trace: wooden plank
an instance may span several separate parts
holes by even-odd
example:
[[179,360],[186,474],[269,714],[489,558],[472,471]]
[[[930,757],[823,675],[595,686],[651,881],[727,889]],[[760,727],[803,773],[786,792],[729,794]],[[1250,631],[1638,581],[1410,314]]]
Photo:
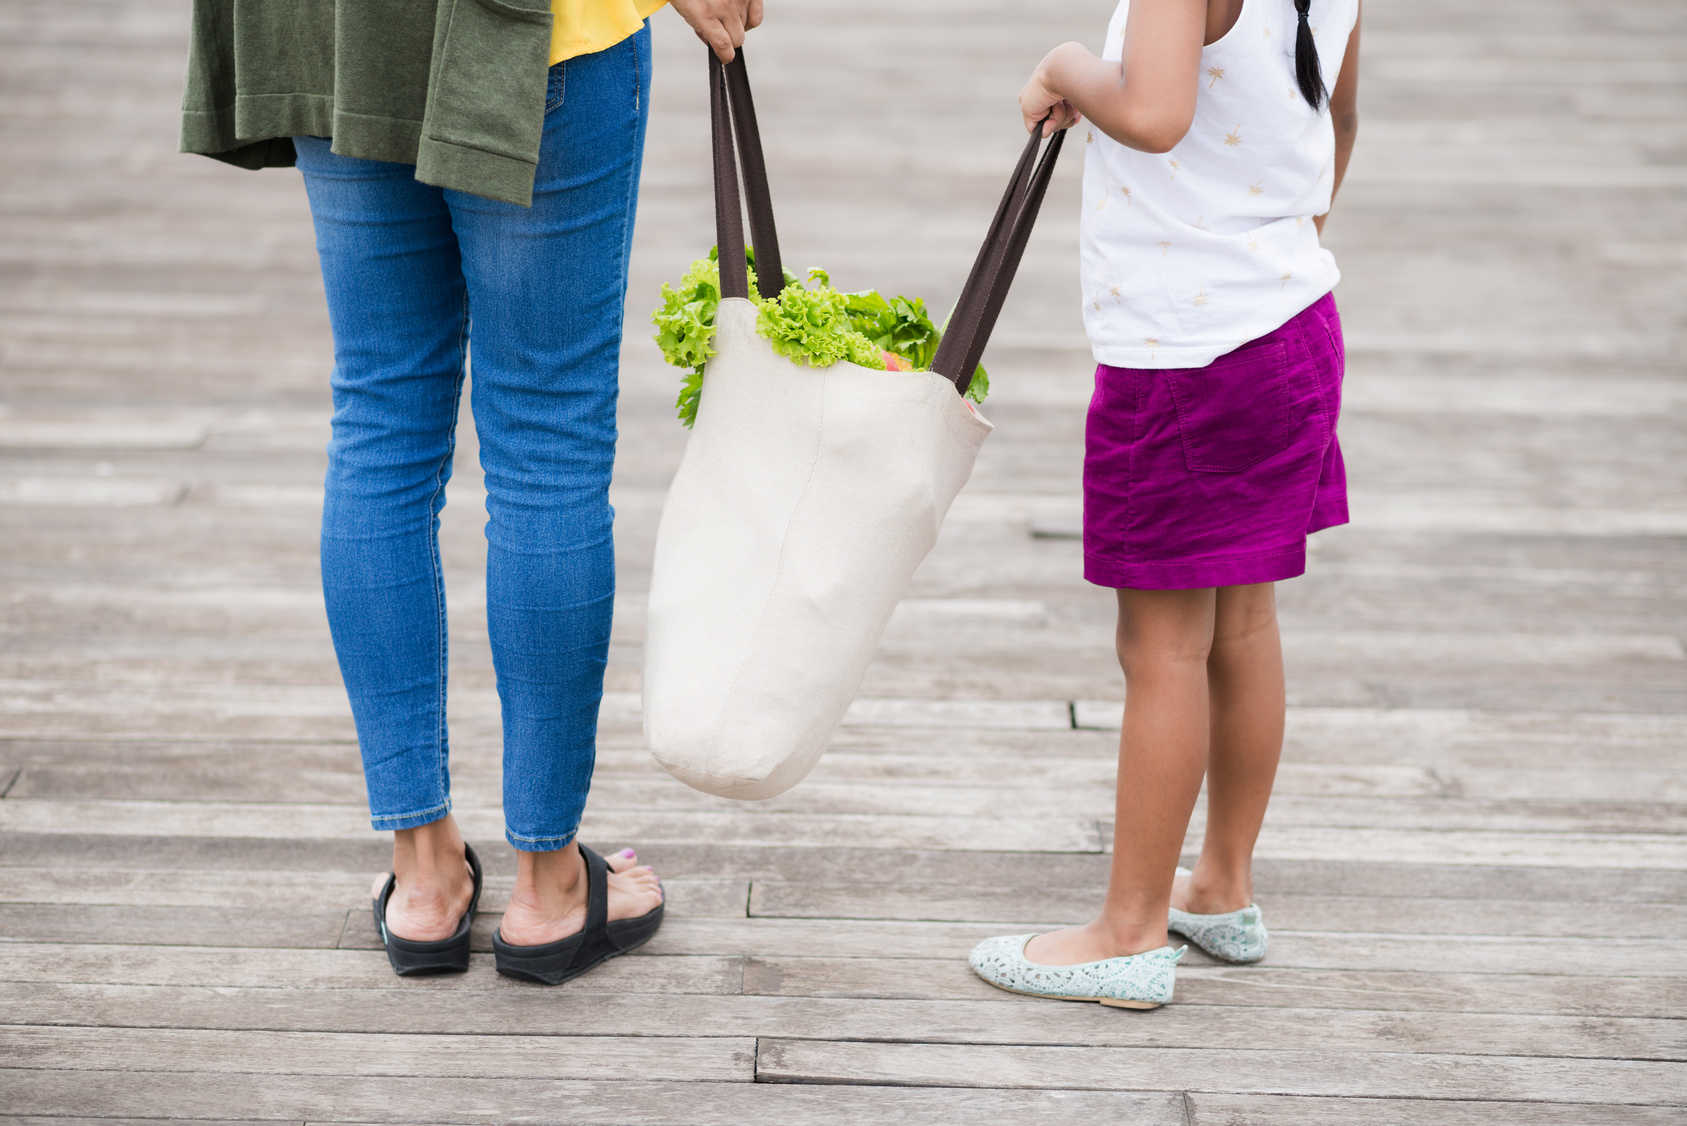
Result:
[[159,906],[148,904],[119,906],[0,903],[0,933],[13,940],[40,942],[163,943],[289,948],[331,948],[339,940],[346,923],[346,910],[296,910],[284,907],[242,908]]
[[[451,988],[432,996],[424,989],[219,988],[118,986],[31,983],[5,987],[8,1024],[66,1027],[78,1035],[93,1034],[87,1024],[135,1028],[323,1033],[595,1037],[773,1037],[925,1043],[1064,1045],[1247,1052],[1268,1041],[1274,1049],[1310,1052],[1394,1052],[1409,1044],[1413,1053],[1605,1059],[1679,1060],[1687,1057],[1687,1042],[1677,1020],[1514,1014],[1173,1005],[1158,1021],[1110,1021],[1102,1006],[950,1001],[700,995],[611,994],[574,990],[561,1007],[554,994],[519,985],[497,986],[484,966],[480,989]],[[150,1069],[144,1057],[121,1063],[95,1055],[90,1067]],[[239,1059],[244,1049],[235,1042],[227,1054]]]
[[1418,1053],[1308,1052],[1261,1049],[1228,1053],[1220,1069],[1200,1050],[909,1044],[761,1039],[757,1054],[757,1081],[1130,1089],[1146,1089],[1167,1084],[1192,1091],[1359,1097],[1414,1098],[1431,1089],[1444,1098],[1490,1098],[1519,1101],[1670,1105],[1687,1101],[1687,1072],[1671,1064],[1620,1060],[1575,1060]]
[[[0,870],[0,903],[217,907],[231,912],[245,908],[267,909],[278,903],[289,904],[288,910],[344,910],[367,903],[373,872],[333,872],[243,871],[238,873],[85,868],[68,871],[50,868],[8,867]],[[749,882],[739,879],[713,880],[678,877],[664,881],[668,912],[678,916],[745,917]],[[514,876],[488,875],[484,882],[479,910],[490,913],[503,912],[514,885]]]
[[1680,1108],[1627,1105],[1568,1105],[1537,1101],[1502,1102],[1485,1100],[1469,1102],[1422,1098],[1396,1099],[1322,1098],[1250,1095],[1198,1092],[1188,1095],[1189,1126],[1667,1126],[1679,1123]]
[[[917,871],[921,882],[939,884],[1101,888],[1107,880],[1108,857],[1100,854],[908,850],[887,865],[882,850],[856,846],[824,849],[694,844],[652,845],[637,842],[643,855],[667,878],[775,880],[790,883],[896,885]],[[1280,860],[1267,858],[1255,864],[1255,888],[1262,900],[1281,894],[1367,897],[1487,900],[1514,897],[1545,903],[1584,903],[1592,913],[1629,909],[1603,905],[1677,904],[1687,899],[1687,872],[1652,869],[1577,869],[1464,865],[1427,865],[1328,859]],[[360,840],[150,837],[59,834],[11,834],[0,857],[0,876],[8,865],[66,868],[122,868],[142,860],[152,868],[210,871],[380,871],[391,862],[390,844],[372,833]],[[513,871],[514,853],[500,838],[474,841],[489,872]],[[619,842],[587,838],[600,852]]]
[[[858,957],[869,951],[873,957],[963,958],[977,942],[993,934],[1037,930],[1036,924],[977,924],[893,921],[774,919],[675,919],[661,930],[647,948],[653,953],[812,957]],[[1598,962],[1589,959],[1586,947],[1552,938],[1462,936],[1458,943],[1460,971],[1568,975],[1676,977],[1687,960],[1687,940],[1611,938],[1598,943]],[[1273,931],[1271,964],[1284,967],[1378,971],[1440,972],[1447,969],[1448,939],[1444,936],[1297,932]],[[358,947],[376,941],[357,927],[352,936]],[[1193,949],[1186,958],[1193,964],[1202,960]]]
[[[1453,797],[1479,801],[1687,804],[1687,770],[1619,770],[1492,768],[1284,762],[1278,770],[1275,797]],[[340,749],[338,769],[280,769],[251,770],[223,764],[219,759],[250,760],[250,752],[207,753],[191,763],[146,762],[133,765],[42,765],[35,755],[9,793],[16,798],[264,801],[284,789],[293,800],[314,803],[355,803],[364,799],[362,775],[348,769],[349,750]],[[1050,747],[1016,753],[960,754],[828,751],[803,785],[805,796],[822,784],[912,783],[1065,789],[1076,796],[1113,786],[1114,765],[1110,756],[1061,756]],[[593,793],[604,793],[610,780],[623,776],[656,779],[662,772],[648,752],[599,746]],[[497,774],[453,767],[453,797],[470,807],[499,804],[500,778]],[[325,756],[313,750],[297,756],[304,762],[319,763]]]
[[[1674,834],[1495,833],[1422,830],[1367,830],[1356,828],[1276,827],[1268,819],[1254,854],[1261,859],[1312,859],[1339,854],[1374,862],[1393,860],[1401,863],[1542,866],[1635,867],[1680,868],[1687,859],[1687,841]],[[1185,843],[1186,852],[1193,852],[1199,845],[1194,838]]]
[[[1682,748],[1687,742],[1687,725],[1674,716],[1610,716],[1527,713],[1491,714],[1362,708],[1290,708],[1286,755],[1289,761],[1352,767],[1417,765],[1444,770],[1454,767],[1585,769],[1590,748],[1599,747],[1600,767],[1606,770],[1655,770],[1665,763],[1682,768]],[[957,756],[974,749],[1027,754],[1058,747],[1061,754],[1114,758],[1117,744],[1101,731],[1072,732],[1069,736],[1005,731],[947,731],[933,728],[919,737],[918,748],[944,749]],[[906,752],[908,741],[891,730],[856,728],[841,730],[835,747]],[[136,638],[134,657],[156,652],[159,638]],[[226,659],[232,639],[206,655],[207,664]],[[120,637],[101,639],[104,652],[123,651]],[[44,749],[46,744],[15,735],[9,741]],[[321,640],[311,642],[321,661],[330,659]],[[353,744],[352,738],[336,737],[339,745]],[[101,743],[109,752],[124,744]],[[73,749],[76,738],[58,740]],[[129,741],[138,748],[149,745],[143,741]],[[265,643],[272,654],[277,643]],[[353,761],[342,755],[338,763]]]
[[908,728],[949,727],[1064,731],[1073,726],[1066,701],[1010,700],[957,700],[859,697],[851,705],[843,722],[849,726]]
[[[1561,977],[1547,991],[1537,975],[1430,972],[1372,972],[1285,968],[1268,964],[1243,968],[1185,964],[1178,974],[1178,1003],[1275,1006],[1288,997],[1324,1008],[1543,1013],[1655,1017],[1673,1016],[1687,1006],[1687,981],[1682,978]],[[403,988],[380,951],[52,944],[13,941],[0,946],[0,980],[19,982],[279,988]],[[643,956],[612,961],[566,989],[718,994],[740,992],[778,996],[1007,1001],[1012,997],[981,982],[961,959],[689,956]],[[503,978],[472,974],[439,978],[430,989],[479,989],[503,984]]]
[[[1687,981],[1680,977],[1554,977],[1548,987],[1534,974],[1299,969],[1266,964],[1242,968],[1185,961],[1178,969],[1177,1004],[1280,1007],[1294,997],[1297,1003],[1321,1007],[1411,1011],[1529,1012],[1623,1016],[1672,1017],[1687,1004]],[[748,993],[790,996],[1011,1000],[1011,996],[980,981],[960,959],[780,957],[750,957],[744,962],[743,989]]]
[[538,1070],[558,1079],[619,1079],[745,1082],[753,1078],[755,1043],[747,1039],[662,1036],[657,1042],[633,1037],[462,1036],[423,1034],[401,1036],[348,1033],[158,1029],[144,1030],[50,1027],[0,1024],[0,1049],[13,1066],[44,1069],[334,1076],[373,1074],[416,1077],[528,1078]]
[[0,1070],[0,1099],[13,1114],[56,1117],[66,1109],[86,1115],[237,1119],[244,1117],[334,1123],[444,1123],[501,1126],[513,1120],[543,1126],[820,1126],[844,1120],[855,1126],[903,1126],[911,1122],[987,1122],[998,1126],[1065,1126],[1076,1115],[1087,1121],[1126,1122],[1148,1126],[1187,1126],[1182,1093],[917,1090],[899,1087],[811,1087],[736,1083],[682,1084],[639,1080],[587,1082],[550,1078],[496,1079],[367,1076],[355,1078],[250,1075],[232,1084],[226,1077],[173,1073]]
[[14,416],[0,418],[0,448],[104,450],[121,449],[193,449],[202,444],[209,435],[204,418],[176,416],[148,420],[131,416],[103,419],[86,417],[32,418]]
[[[757,880],[753,885],[749,913],[754,917],[857,918],[944,920],[1033,919],[1050,925],[1088,922],[1100,908],[1101,882],[1080,888],[1049,886],[974,886],[913,881],[895,884],[834,884]],[[1588,912],[1585,904],[1496,899],[1488,900],[1298,895],[1279,891],[1261,902],[1269,928],[1275,930],[1504,936],[1509,935],[1603,937],[1612,933],[1611,919]],[[1687,929],[1687,905],[1651,904],[1624,910],[1622,932],[1629,937],[1671,938]]]
[[[372,989],[409,987],[394,974],[384,953],[379,950],[255,948],[196,946],[43,944],[14,940],[0,945],[0,981],[18,982],[135,985],[211,986],[222,988]],[[566,991],[605,991],[665,994],[730,994],[742,991],[742,959],[734,956],[640,956],[609,960],[589,976],[557,987]],[[439,976],[428,981],[429,990],[520,988],[514,981],[489,973]]]
[[[853,843],[870,834],[886,847],[974,849],[1022,848],[1029,851],[1094,851],[1098,843],[1094,821],[1083,818],[1029,818],[764,812],[589,810],[581,830],[593,838],[658,843],[703,843],[821,847]],[[1530,832],[1424,828],[1360,828],[1283,825],[1268,820],[1257,850],[1261,857],[1290,859],[1328,856],[1336,849],[1356,859],[1410,862],[1652,868],[1687,868],[1687,837],[1670,833]],[[272,803],[200,803],[8,800],[0,805],[0,831],[239,836],[356,838],[367,833],[363,811],[355,807]],[[496,810],[458,808],[457,818],[470,837],[497,837],[502,827]],[[1191,826],[1191,846],[1199,841],[1199,822]],[[1327,816],[1325,822],[1358,819]],[[1342,803],[1328,804],[1339,815]]]
[[[1094,821],[1078,817],[1061,820],[922,816],[876,818],[854,815],[675,811],[649,814],[611,810],[601,814],[589,809],[580,831],[590,838],[658,842],[795,845],[817,847],[856,842],[869,834],[885,847],[998,849],[1011,846],[1040,851],[1097,851],[1100,843]],[[115,801],[47,802],[9,799],[0,805],[0,832],[60,831],[136,835],[302,837],[356,839],[368,835],[366,811],[358,807],[275,803],[182,803]],[[498,810],[457,808],[454,815],[470,839],[501,837],[502,817]]]
[[[1490,801],[1458,794],[1459,781],[1419,772],[1415,796],[1377,795],[1361,783],[1350,791],[1298,793],[1292,785],[1273,797],[1272,826],[1358,826],[1399,829],[1614,833],[1674,833],[1687,831],[1687,803],[1652,801],[1601,802],[1592,800]],[[878,777],[863,781],[819,778],[748,808],[768,813],[859,814],[885,817],[1058,818],[1062,815],[1104,818],[1112,813],[1111,776],[1096,770],[1089,786],[1031,784],[1028,779],[969,780],[965,775],[938,778]],[[648,811],[742,811],[744,804],[699,793],[643,768],[633,777],[609,773],[595,780],[589,808],[594,815]],[[484,771],[454,779],[454,797],[459,810],[487,812],[499,806],[499,777]],[[363,803],[361,778],[344,773],[337,778],[306,774],[301,787],[335,793],[340,802],[325,803],[300,793],[298,805]],[[217,801],[229,798],[218,775],[183,774],[170,801]],[[65,800],[59,793],[38,794],[28,778],[15,798],[48,797]],[[280,775],[255,780],[270,783],[269,796]],[[273,808],[277,803],[259,801],[259,808]],[[928,763],[934,775],[942,761]],[[1197,826],[1205,809],[1197,807]]]
[[[372,873],[243,871],[237,872],[90,868],[73,869],[9,867],[0,869],[0,903],[14,904],[265,909],[284,901],[288,912],[326,912],[362,909]],[[750,898],[750,913],[760,917],[887,919],[970,921],[1014,919],[1042,924],[1082,922],[1094,914],[1100,891],[1100,880],[1087,887],[976,887],[954,884],[832,884],[759,879]],[[1597,936],[1609,933],[1609,921],[1577,904],[1530,901],[1304,896],[1280,892],[1265,899],[1273,929],[1379,933]],[[749,882],[741,879],[703,879],[680,876],[667,879],[670,913],[677,917],[744,917]],[[1687,909],[1671,904],[1634,904],[1623,908],[1623,933],[1629,937],[1677,935]],[[491,875],[483,894],[482,911],[501,912],[514,878]]]

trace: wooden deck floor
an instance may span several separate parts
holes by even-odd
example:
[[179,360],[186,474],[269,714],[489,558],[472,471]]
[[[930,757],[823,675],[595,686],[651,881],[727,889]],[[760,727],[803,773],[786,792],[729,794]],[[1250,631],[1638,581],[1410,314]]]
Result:
[[[1282,588],[1293,703],[1286,763],[1260,848],[1258,893],[1275,933],[1270,961],[1251,969],[1187,959],[1175,1005],[1147,1014],[1013,998],[973,980],[962,956],[983,935],[1086,919],[1103,887],[1120,682],[1110,654],[1110,600],[1081,571],[1074,526],[1089,366],[1075,303],[1076,158],[1067,162],[992,351],[996,436],[882,647],[856,711],[814,777],[780,799],[745,807],[696,795],[657,771],[639,744],[641,604],[656,517],[684,438],[644,318],[658,287],[711,242],[700,49],[664,14],[627,345],[618,485],[621,591],[589,842],[638,845],[669,878],[672,918],[648,951],[554,992],[500,980],[485,953],[461,979],[399,982],[371,934],[365,890],[387,847],[367,826],[352,729],[326,634],[314,559],[330,350],[307,210],[296,174],[241,172],[173,153],[187,0],[6,0],[0,22],[0,1116],[37,1119],[756,1126],[1092,1122],[1196,1126],[1681,1124],[1687,1095],[1687,12],[1679,0],[1368,0],[1361,147],[1327,239],[1338,254],[1351,359],[1342,432],[1354,481],[1355,524],[1322,536],[1308,576]],[[838,282],[952,301],[1019,142],[1012,95],[1046,44],[1101,34],[1101,0],[776,0],[751,56],[788,258],[829,266]],[[483,951],[514,868],[500,831],[495,700],[477,586],[482,547],[471,442],[447,509],[457,801],[492,872]]]

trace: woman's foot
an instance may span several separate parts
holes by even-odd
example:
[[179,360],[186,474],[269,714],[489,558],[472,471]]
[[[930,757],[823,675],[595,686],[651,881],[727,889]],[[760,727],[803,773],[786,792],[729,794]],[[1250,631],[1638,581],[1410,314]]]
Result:
[[[438,822],[395,832],[393,873],[397,884],[386,906],[387,933],[407,940],[421,942],[439,941],[453,937],[474,895],[474,877],[466,859],[464,841],[450,814]],[[371,889],[372,898],[379,899],[388,877],[384,874],[376,878]]]
[[[517,884],[498,928],[503,941],[514,946],[535,946],[553,943],[582,931],[586,920],[588,883],[585,862],[576,845],[572,844],[561,850],[541,853],[519,853]],[[639,865],[635,852],[630,848],[604,857],[609,867],[607,921],[635,918],[649,913],[664,901],[661,883],[651,867]]]

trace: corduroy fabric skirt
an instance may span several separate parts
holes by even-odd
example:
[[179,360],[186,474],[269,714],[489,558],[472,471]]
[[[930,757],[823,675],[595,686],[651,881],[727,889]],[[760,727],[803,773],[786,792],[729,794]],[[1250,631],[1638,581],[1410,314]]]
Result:
[[1083,537],[1086,579],[1100,586],[1136,589],[1195,589],[1276,581],[1304,574],[1307,535],[1348,520],[1345,471],[1337,435],[1344,361],[1341,327],[1333,296],[1326,295],[1283,325],[1200,368],[1167,369],[1098,367],[1086,427]]

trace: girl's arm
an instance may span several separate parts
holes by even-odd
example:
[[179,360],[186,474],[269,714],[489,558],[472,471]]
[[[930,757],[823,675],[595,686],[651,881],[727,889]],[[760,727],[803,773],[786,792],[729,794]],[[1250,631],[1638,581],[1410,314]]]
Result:
[[[1356,17],[1356,21],[1347,44],[1336,86],[1330,97],[1330,110],[1335,133],[1336,146],[1332,202],[1341,185],[1350,159],[1358,128],[1357,96],[1359,73],[1360,19]],[[1314,217],[1315,226],[1321,236],[1327,213]]]
[[1207,22],[1207,0],[1133,0],[1129,10],[1122,63],[1101,61],[1080,43],[1066,43],[1050,52],[1037,67],[1021,95],[1021,106],[1028,132],[1046,115],[1054,114],[1043,134],[1070,127],[1085,116],[1106,135],[1129,148],[1156,153],[1168,152],[1185,136],[1194,118],[1200,59]]

